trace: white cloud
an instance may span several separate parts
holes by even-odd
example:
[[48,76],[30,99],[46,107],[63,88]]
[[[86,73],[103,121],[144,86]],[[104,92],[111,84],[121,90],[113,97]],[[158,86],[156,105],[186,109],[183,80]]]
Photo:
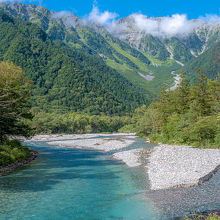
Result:
[[139,13],[133,14],[129,16],[129,21],[122,22],[118,22],[115,20],[118,15],[114,13],[108,11],[100,12],[97,6],[93,6],[91,13],[84,19],[85,23],[90,22],[101,25],[106,26],[107,30],[116,36],[120,36],[121,33],[128,31],[133,24],[133,31],[135,27],[137,31],[138,31],[155,36],[163,37],[168,36],[184,36],[192,33],[195,28],[205,22],[205,19],[211,21],[218,21],[219,17],[215,18],[211,17],[211,18],[206,17],[206,18],[194,20],[192,21],[187,19],[187,15],[183,14],[175,14],[170,17],[156,18],[149,18],[145,15]]
[[134,21],[135,26],[140,30],[145,32],[147,34],[158,35],[159,31],[159,22],[157,20],[149,19],[145,15],[141,14],[132,14],[131,17]]
[[93,8],[87,19],[87,20],[96,24],[102,25],[104,26],[109,24],[113,22],[114,20],[118,15],[115,13],[110,12],[108,11],[100,12],[97,6],[93,6]]
[[186,15],[184,14],[181,15],[179,14],[172,15],[171,17],[155,18],[148,18],[147,16],[140,14],[132,14],[131,17],[134,21],[134,23],[139,30],[145,32],[146,34],[150,34],[154,36],[171,36],[182,35],[186,35],[190,33],[201,23],[199,20],[195,21],[192,21],[188,20]]
[[220,16],[216,15],[209,15],[209,14],[205,16],[200,16],[199,19],[202,23],[207,23],[209,25],[215,25],[213,26],[218,25],[220,25]]
[[198,21],[190,21],[188,20],[186,15],[184,14],[182,15],[178,14],[174,14],[176,15],[172,15],[172,17],[167,17],[161,20],[160,25],[160,31],[162,35],[164,35],[163,34],[172,36],[179,35],[187,35],[193,32],[193,31],[196,27],[200,25],[200,22]]
[[59,11],[61,12],[57,12],[52,15],[52,18],[57,19],[64,18],[70,16],[71,16],[71,12],[67,11]]
[[55,19],[62,19],[64,23],[66,26],[67,27],[75,27],[79,21],[77,17],[69,11],[59,11],[61,12],[57,12],[51,15],[52,18]]

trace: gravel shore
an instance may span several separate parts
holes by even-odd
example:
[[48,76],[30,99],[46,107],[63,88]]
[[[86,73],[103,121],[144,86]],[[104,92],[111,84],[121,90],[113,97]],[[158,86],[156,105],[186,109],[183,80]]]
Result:
[[184,187],[188,187],[198,185],[207,180],[212,176],[212,172],[216,170],[220,164],[220,149],[201,149],[193,148],[188,146],[184,146],[168,145],[162,144],[162,145],[155,147],[149,159],[148,169],[147,170],[152,190],[166,189],[171,188]]
[[60,141],[56,141],[48,142],[49,145],[56,145],[61,147],[65,147],[85,149],[91,149],[108,152],[110,151],[122,149],[134,143],[136,141],[132,140],[128,140],[123,138],[96,138],[92,139],[88,139],[74,140]]
[[39,135],[33,136],[29,138],[24,138],[18,137],[23,141],[27,142],[40,141],[54,141],[68,140],[83,139],[100,137],[107,136],[115,137],[122,136],[126,136],[130,138],[136,138],[135,133],[118,133],[106,134],[97,133],[93,134],[59,134],[43,135]]
[[126,163],[127,166],[132,167],[137,167],[141,165],[142,165],[140,158],[140,155],[144,149],[142,148],[138,148],[140,149],[136,149],[125,151],[120,152],[113,154],[113,158],[120,160],[121,160],[125,163]]
[[25,142],[40,141],[46,141],[50,145],[55,145],[60,147],[64,147],[86,149],[90,149],[107,152],[111,152],[113,158],[123,161],[127,166],[131,167],[146,166],[147,174],[149,178],[151,190],[157,190],[181,187],[189,187],[198,185],[210,179],[220,166],[220,149],[199,149],[186,146],[168,145],[162,144],[153,148],[142,148],[132,149],[128,147],[136,142],[134,134],[115,133],[117,134],[94,134],[72,135],[40,135],[33,137]]

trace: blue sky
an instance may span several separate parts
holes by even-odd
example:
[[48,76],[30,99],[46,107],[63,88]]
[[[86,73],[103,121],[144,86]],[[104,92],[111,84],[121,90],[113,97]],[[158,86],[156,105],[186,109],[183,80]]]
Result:
[[[189,19],[196,18],[200,16],[204,16],[207,14],[215,14],[220,15],[220,0],[158,0],[96,0],[96,4],[101,11],[108,11],[117,13],[121,17],[125,17],[133,13],[140,12],[146,15],[151,16],[157,17],[162,16],[169,16],[176,13],[183,14],[187,14]],[[61,0],[63,1],[55,0],[42,0],[42,5],[49,9],[57,11],[66,10],[73,12],[76,16],[81,17],[89,14],[92,9],[94,0]]]

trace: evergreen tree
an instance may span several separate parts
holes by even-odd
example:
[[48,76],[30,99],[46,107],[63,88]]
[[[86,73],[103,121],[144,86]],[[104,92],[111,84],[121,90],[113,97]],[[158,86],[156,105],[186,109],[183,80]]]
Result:
[[30,110],[30,106],[29,102],[31,82],[25,78],[23,73],[20,67],[15,66],[14,64],[10,63],[1,62],[0,65],[0,141],[4,140],[5,135],[27,135],[29,131],[28,126],[24,123],[24,119],[31,119],[32,117]]
[[181,80],[179,85],[178,86],[176,91],[177,93],[176,97],[177,99],[177,112],[180,114],[186,113],[189,107],[188,103],[189,101],[189,82],[186,78],[184,72],[185,71],[181,71],[180,76]]

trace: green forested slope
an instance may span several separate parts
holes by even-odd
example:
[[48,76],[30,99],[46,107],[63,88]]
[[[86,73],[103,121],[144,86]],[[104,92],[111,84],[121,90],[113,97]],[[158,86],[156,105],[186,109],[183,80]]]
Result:
[[[115,37],[105,29],[106,28],[92,23],[85,23],[85,21],[81,20],[72,14],[68,14],[60,15],[54,11],[50,11],[45,8],[32,5],[16,3],[14,4],[9,4],[4,6],[4,9],[11,15],[26,21],[29,21],[37,25],[47,33],[49,38],[58,43],[66,44],[69,47],[84,53],[94,55],[102,59],[105,64],[111,68],[113,68],[134,85],[145,90],[149,90],[153,93],[159,93],[162,86],[172,85],[173,77],[170,73],[178,68],[179,65],[169,60],[170,55],[160,40],[156,38],[150,38],[142,43],[151,48],[152,53],[146,53],[138,48],[130,46],[129,44]],[[153,75],[153,80],[147,80],[139,74],[144,76]],[[157,68],[157,66],[164,67],[163,71],[161,73],[161,68]],[[156,54],[152,51],[157,51]]]
[[39,107],[44,110],[48,110],[64,112],[71,110],[74,111],[82,111],[94,114],[124,114],[131,111],[143,103],[148,104],[149,100],[150,94],[145,91],[139,90],[123,77],[114,70],[106,66],[104,62],[98,57],[93,57],[54,42],[48,38],[47,34],[34,24],[15,19],[7,15],[4,11],[0,11],[0,60],[9,60],[22,67],[27,77],[34,81],[33,95],[32,102],[34,106]]
[[210,49],[209,48],[206,52],[187,64],[184,69],[185,69],[189,79],[191,80],[189,81],[195,82],[196,79],[198,75],[198,68],[202,69],[206,75],[209,79],[215,79],[218,75],[220,72],[220,42],[216,42]]
[[183,64],[186,64],[185,68],[189,74],[190,81],[195,81],[197,74],[195,69],[201,67],[206,73],[208,77],[214,78],[218,73],[219,65],[216,61],[216,53],[211,55],[212,51],[219,49],[218,47],[212,50],[214,44],[219,41],[220,31],[220,26],[216,25],[205,24],[198,27],[191,34],[184,36],[168,36],[160,37],[141,32],[134,21],[131,16],[118,20],[118,23],[126,26],[126,30],[120,31],[120,24],[116,34],[104,26],[98,25],[85,19],[81,19],[70,13],[66,12],[58,12],[51,11],[41,6],[30,4],[13,3],[3,5],[3,7],[9,14],[25,21],[29,21],[37,25],[45,31],[50,39],[60,44],[64,44],[73,49],[88,54],[99,57],[108,66],[114,69],[129,81],[136,86],[150,91],[155,94],[159,93],[162,87],[171,87],[174,82],[174,77],[173,73],[178,74],[178,69],[183,69]]

